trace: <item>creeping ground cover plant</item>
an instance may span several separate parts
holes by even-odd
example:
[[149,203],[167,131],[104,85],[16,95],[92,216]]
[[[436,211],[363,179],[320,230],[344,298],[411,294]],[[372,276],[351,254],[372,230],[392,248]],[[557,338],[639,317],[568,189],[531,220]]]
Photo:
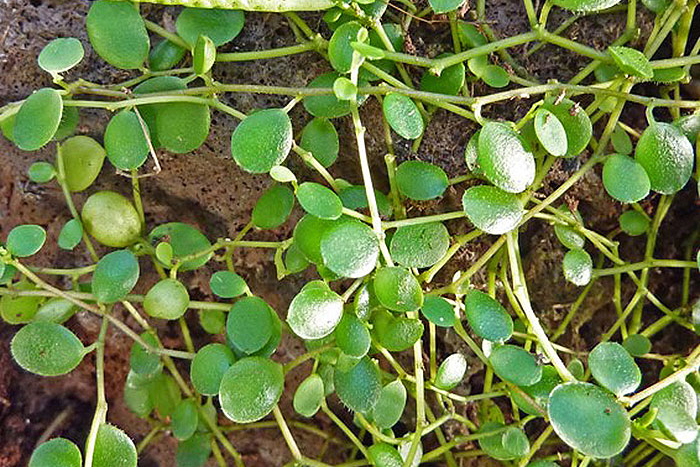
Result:
[[[81,437],[49,433],[27,458],[29,467],[134,467],[163,436],[174,438],[178,467],[261,465],[248,459],[237,437],[246,430],[278,429],[289,466],[408,467],[421,465],[598,466],[700,466],[700,306],[698,284],[700,229],[696,208],[700,184],[700,101],[692,99],[692,65],[700,63],[696,1],[522,0],[529,31],[502,38],[490,27],[485,0],[374,1],[304,0],[161,0],[173,21],[163,25],[147,19],[148,5],[124,0],[93,1],[85,18],[88,42],[62,37],[48,42],[36,59],[54,83],[0,109],[2,135],[23,151],[43,150],[27,170],[31,183],[62,193],[67,220],[55,234],[34,223],[2,227],[0,243],[0,316],[13,330],[11,357],[22,370],[51,379],[70,373],[87,360],[94,361],[96,392],[94,416]],[[237,167],[240,181],[259,176],[266,186],[234,238],[216,238],[178,218],[156,223],[141,192],[171,159],[195,157],[217,125],[223,127],[229,149],[220,162]],[[326,65],[304,87],[220,81],[218,71],[242,61],[269,60],[300,54],[318,54]],[[128,373],[118,383],[125,406],[149,428],[145,436],[129,433],[110,422],[104,356],[116,332],[129,338]],[[240,51],[237,41],[251,12],[281,15],[299,43],[265,50]],[[565,35],[568,27],[585,16],[626,12],[624,32],[606,47],[593,48]],[[569,81],[537,79],[519,62],[543,46],[562,48],[584,64]],[[442,112],[461,119],[464,137],[450,174],[425,151],[425,139],[441,122]],[[260,249],[278,282],[272,291],[294,290],[288,300],[278,300],[233,260],[244,249]],[[123,71],[126,81],[101,84],[66,75],[85,58],[89,46],[95,59]],[[601,223],[575,192],[585,181],[614,213]],[[286,105],[240,110],[231,96],[286,95]],[[529,262],[542,231],[551,239],[548,270],[533,274]],[[447,34],[435,51],[412,43],[413,32],[437,26]],[[572,302],[543,305],[533,285],[571,290]],[[99,112],[109,119],[100,134],[85,134],[78,121]],[[74,263],[70,268],[42,264],[46,253],[60,251]],[[82,331],[75,315],[90,315],[100,322],[98,333]],[[670,219],[683,236],[681,245],[664,245]],[[359,172],[347,175],[337,160],[350,154]],[[370,117],[384,140],[369,145]],[[307,449],[305,438],[320,438],[322,449]],[[116,186],[104,187],[108,171],[118,174]],[[641,35],[638,18],[654,18]],[[550,15],[568,18],[556,28]],[[611,311],[602,320],[595,306]]]

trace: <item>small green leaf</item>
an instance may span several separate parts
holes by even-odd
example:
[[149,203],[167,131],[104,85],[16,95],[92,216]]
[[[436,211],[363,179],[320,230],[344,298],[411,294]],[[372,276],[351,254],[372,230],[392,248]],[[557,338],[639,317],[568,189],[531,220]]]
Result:
[[558,386],[551,392],[548,413],[554,432],[568,445],[586,455],[603,459],[612,457],[621,452],[627,445],[631,436],[631,425],[629,416],[623,407],[617,403],[611,394],[589,383],[576,382],[562,384]]
[[357,87],[352,81],[347,78],[343,77],[338,77],[335,81],[333,85],[333,90],[336,97],[337,98],[342,101],[348,101],[356,98],[357,92]]
[[646,354],[650,351],[652,346],[651,342],[648,337],[642,334],[631,334],[624,341],[622,345],[632,356],[638,357]]
[[343,308],[343,300],[322,281],[313,281],[306,284],[294,298],[290,304],[287,316],[287,321],[293,332],[303,339],[319,339],[331,334],[342,318]]
[[[158,354],[151,352],[145,347],[135,341],[132,345],[130,355],[130,369],[136,374],[147,378],[151,378],[161,373],[163,365]],[[150,332],[143,332],[140,336],[145,343],[154,348],[157,348],[159,344],[155,335]]]
[[381,346],[392,352],[399,352],[407,349],[413,346],[421,337],[424,331],[423,324],[419,319],[397,316],[385,310],[381,310],[376,312],[372,319],[374,327],[373,331]]
[[172,414],[171,419],[171,428],[173,436],[180,441],[188,439],[195,433],[198,423],[198,416],[196,403],[191,399],[187,399],[180,402]]
[[618,397],[631,393],[641,384],[641,372],[634,360],[623,346],[617,343],[611,342],[602,342],[595,347],[589,355],[589,366],[592,376],[599,384],[612,392]]
[[313,119],[306,125],[302,131],[300,146],[311,153],[315,159],[319,161],[324,167],[328,167],[332,165],[338,157],[339,149],[339,141],[338,134],[332,123],[326,118],[318,117]]
[[649,219],[642,214],[634,210],[630,210],[623,212],[619,219],[620,228],[626,233],[631,236],[637,236],[646,233],[649,227],[650,223]]
[[43,304],[37,311],[33,318],[33,321],[46,321],[61,324],[63,323],[73,316],[77,310],[77,306],[68,300],[61,298],[52,298]]
[[408,139],[416,139],[423,133],[424,127],[424,122],[416,104],[408,97],[404,95],[396,93],[388,93],[385,97],[382,104],[383,112],[385,118],[392,129],[403,138]]
[[508,344],[495,347],[490,354],[489,359],[493,367],[495,373],[503,380],[519,386],[530,386],[540,381],[542,374],[542,367],[538,365],[535,356],[520,347]]
[[113,116],[105,130],[104,137],[104,141],[107,157],[114,166],[121,170],[130,170],[139,168],[146,160],[149,150],[147,138],[151,136],[147,134],[147,128],[144,128],[135,112],[127,110],[125,110]]
[[57,243],[61,249],[72,250],[82,241],[83,229],[81,222],[76,219],[71,219],[63,226],[59,234]]
[[219,334],[224,331],[226,315],[221,310],[199,310],[198,316],[200,325],[204,331],[210,334]]
[[225,299],[238,297],[245,292],[248,287],[244,279],[239,275],[230,271],[216,271],[211,277],[209,283],[212,292],[219,297]]
[[506,427],[503,423],[495,421],[488,421],[479,429],[479,433],[488,433],[492,431],[497,432],[492,435],[483,437],[479,439],[479,446],[492,458],[505,461],[512,460],[522,457],[528,453],[530,446],[527,438],[523,431],[515,426],[510,426]]
[[209,37],[215,46],[220,46],[229,42],[238,36],[243,27],[245,20],[243,11],[227,9],[197,8],[184,8],[178,17],[175,24],[178,35],[193,48],[201,34]]
[[583,380],[585,373],[585,369],[583,363],[579,359],[574,357],[567,366],[567,369],[571,372],[572,376],[578,380]]
[[298,386],[294,394],[293,401],[294,410],[301,415],[308,418],[313,416],[318,411],[325,396],[323,380],[318,374],[311,374]]
[[487,233],[495,235],[503,234],[515,228],[519,223],[524,213],[522,203],[516,195],[503,191],[496,187],[481,185],[466,189],[462,199],[463,208],[467,216],[474,226]]
[[83,206],[81,215],[84,229],[99,242],[105,245],[113,247],[125,247],[134,243],[139,237],[141,230],[141,224],[138,213],[129,200],[117,193],[109,191],[100,191],[90,196]]
[[655,424],[677,441],[684,444],[692,442],[697,436],[699,429],[696,419],[698,403],[695,391],[688,382],[681,380],[673,383],[654,394],[651,402],[650,409],[657,410]]
[[538,139],[546,151],[555,156],[565,156],[567,152],[568,142],[566,132],[563,125],[555,115],[550,111],[541,107],[534,113],[534,128]]
[[650,10],[658,15],[662,14],[672,3],[670,0],[642,0],[642,3]]
[[112,425],[107,424],[103,424],[99,427],[95,441],[92,466],[96,467],[136,467],[138,455],[132,440],[120,429]]
[[554,4],[562,8],[577,12],[589,12],[600,11],[614,6],[620,2],[620,0],[555,0]]
[[452,327],[456,321],[455,312],[452,305],[448,301],[441,297],[430,296],[426,296],[421,311],[424,317],[437,326],[442,327]]
[[336,71],[342,74],[350,72],[354,50],[350,43],[357,40],[358,34],[363,27],[358,21],[349,21],[337,28],[333,34],[328,44],[328,53],[330,63]]
[[168,40],[162,40],[150,50],[148,61],[150,69],[154,71],[163,71],[168,70],[176,66],[184,57],[186,50],[178,45]]
[[381,390],[375,406],[372,412],[372,417],[376,425],[381,429],[389,429],[395,425],[400,419],[406,406],[407,392],[402,382],[398,378],[384,386]]
[[292,244],[285,253],[284,258],[284,264],[286,268],[288,273],[293,274],[300,272],[304,270],[308,267],[310,263],[302,252],[299,248],[297,244],[293,243]]
[[24,370],[43,376],[56,376],[68,373],[78,366],[85,354],[85,348],[77,337],[68,329],[58,324],[50,322],[33,322],[22,327],[14,336],[11,343],[11,352],[14,359]]
[[259,350],[265,345],[272,335],[272,320],[269,305],[261,299],[253,296],[249,296],[238,300],[231,309],[228,315],[226,326],[227,336],[237,349],[247,354],[251,354]]
[[322,219],[332,220],[337,219],[341,216],[343,207],[342,202],[338,196],[330,189],[320,184],[312,182],[306,182],[299,185],[296,194],[298,200],[303,209],[310,214]]
[[429,0],[430,5],[433,10],[435,14],[442,14],[450,12],[455,10],[459,8],[464,2],[464,0]]
[[437,371],[435,379],[435,386],[445,390],[450,390],[457,386],[462,380],[467,369],[467,362],[465,357],[460,353],[454,353],[446,358],[440,365]]
[[[10,324],[21,324],[30,322],[36,315],[41,301],[41,297],[3,295],[0,299],[0,313],[4,321]],[[5,265],[2,277],[5,283],[9,283],[14,276],[16,275],[17,271],[15,267],[11,265]],[[33,284],[25,281],[21,281],[13,284],[13,288],[20,291],[25,290],[36,290]]]
[[39,445],[33,452],[29,461],[28,467],[81,467],[82,463],[82,458],[81,453],[77,446],[72,442],[63,438],[54,438]]
[[235,129],[231,138],[231,149],[232,155],[237,164],[246,171],[253,173],[267,173],[273,166],[279,165],[285,160],[291,149],[293,141],[292,126],[289,117],[282,109],[265,109],[248,116]]
[[461,42],[468,48],[473,48],[485,45],[489,42],[488,41],[475,25],[464,21],[458,21],[457,26],[458,35]]
[[75,131],[79,122],[80,118],[78,107],[64,107],[59,125],[53,138],[57,141],[64,139],[72,135]]
[[356,278],[363,277],[368,274],[375,268],[379,255],[379,242],[376,235],[372,229],[363,223],[354,219],[343,219],[323,233],[321,240],[320,247],[323,264],[333,272],[343,277]]
[[284,389],[284,377],[283,370],[281,365],[266,358],[254,356],[244,358],[233,364],[224,374],[219,391],[219,398],[222,410],[227,417],[237,423],[250,423],[260,420],[271,412],[279,400]]
[[37,150],[49,142],[54,136],[58,129],[61,120],[63,109],[63,101],[58,91],[48,88],[42,88],[35,92],[26,99],[17,113],[15,119],[12,139],[19,148],[26,151]]
[[610,196],[619,201],[626,203],[634,203],[644,198],[649,194],[650,188],[650,180],[645,170],[640,163],[628,156],[620,154],[611,154],[607,159],[604,165],[603,172],[603,183],[606,190]]
[[502,88],[507,86],[510,82],[510,76],[506,70],[500,66],[496,65],[487,65],[481,72],[478,76],[488,85],[495,88]]
[[291,189],[284,185],[275,183],[262,194],[255,205],[252,214],[252,222],[258,229],[273,229],[280,226],[286,221],[290,214],[294,205],[294,195]]
[[297,178],[291,170],[284,166],[280,165],[276,165],[271,168],[269,174],[272,179],[280,183],[290,183],[297,182]]
[[566,280],[577,286],[586,286],[590,281],[592,276],[593,264],[591,257],[584,249],[574,249],[565,254],[562,265],[564,276]]
[[395,447],[386,443],[380,443],[372,445],[368,448],[369,458],[373,466],[378,467],[402,467],[404,463],[401,455]]
[[383,267],[378,270],[374,278],[374,288],[377,298],[381,304],[390,310],[398,312],[408,312],[415,311],[422,307],[424,298],[422,290],[418,281],[409,270],[399,267]]
[[487,122],[481,129],[478,142],[478,163],[486,177],[495,185],[505,191],[513,193],[518,193],[523,191],[533,182],[535,174],[535,165],[534,156],[530,150],[526,148],[522,139],[509,124],[497,122]]
[[680,129],[682,133],[686,136],[692,144],[695,144],[700,133],[700,113],[695,113],[684,116],[673,122],[673,125]]
[[143,304],[145,310],[148,315],[153,317],[170,320],[174,320],[180,318],[187,311],[190,301],[188,292],[184,285],[175,279],[168,278],[160,281],[151,288],[146,295]]
[[43,48],[38,57],[38,63],[41,68],[50,73],[61,73],[72,68],[80,62],[85,54],[81,43],[78,39],[72,38],[58,38],[50,42]]
[[65,173],[65,181],[69,190],[73,192],[79,192],[84,190],[90,186],[95,180],[101,171],[106,154],[106,152],[100,144],[92,138],[80,135],[69,138],[62,143],[59,147]]
[[294,242],[305,257],[310,261],[316,264],[322,264],[323,260],[321,252],[321,241],[324,234],[337,223],[335,222],[321,219],[309,214],[307,214],[296,224],[293,235]]
[[[549,395],[556,386],[561,383],[561,379],[553,366],[549,365],[542,366],[542,377],[538,382],[532,385],[520,387],[524,393],[531,397],[531,401],[522,396],[519,392],[513,391],[511,396],[518,407],[526,413],[537,416],[544,416],[541,410],[546,412],[549,401]],[[533,402],[537,404],[536,407]]]
[[352,411],[364,414],[369,414],[375,406],[379,398],[382,388],[380,380],[380,371],[375,361],[365,356],[351,369],[347,371],[343,371],[336,369],[334,376],[334,381],[336,392],[341,401]]
[[396,176],[396,181],[399,191],[405,196],[414,200],[429,200],[441,197],[449,184],[447,176],[441,168],[432,164],[420,161],[407,161],[402,163],[397,167]]
[[35,183],[46,183],[50,181],[54,178],[56,174],[56,170],[50,163],[44,162],[35,162],[29,167],[28,172],[28,176],[31,181]]
[[585,237],[571,227],[567,225],[556,224],[554,227],[554,231],[557,238],[566,248],[571,249],[583,248],[585,244]]
[[[211,244],[207,238],[197,229],[187,224],[175,222],[160,225],[154,228],[149,235],[148,239],[151,244],[165,240],[172,246],[173,256],[175,260],[179,260],[184,257],[200,254],[197,258],[192,259],[182,262],[179,271],[186,271],[196,269],[207,263],[211,257],[213,253],[201,254],[201,252],[211,249]],[[163,264],[166,268],[171,268],[173,264]]]
[[9,233],[6,240],[6,248],[13,256],[21,258],[31,256],[39,252],[46,240],[46,231],[40,226],[32,224],[15,226]]
[[618,125],[613,132],[611,136],[611,142],[615,151],[620,154],[629,155],[633,152],[633,145],[631,140],[627,132],[623,128]]
[[177,444],[176,459],[176,463],[177,467],[204,467],[211,455],[211,448],[210,435],[205,433],[197,433],[188,439]]
[[608,51],[618,67],[626,74],[645,79],[651,79],[654,75],[654,71],[647,57],[640,51],[628,47],[620,46],[609,46]]
[[204,75],[211,69],[215,62],[216,58],[216,47],[212,40],[207,35],[200,35],[196,42],[195,46],[192,53],[193,57],[193,66],[194,70],[197,75]]
[[[304,98],[303,103],[306,110],[315,117],[335,118],[344,116],[350,114],[350,105],[349,101],[340,101],[332,92],[326,95],[308,96]],[[323,88],[332,89],[334,82],[340,75],[335,72],[330,72],[317,77],[309,83],[307,87],[312,89]],[[357,99],[360,106],[366,99],[367,95],[359,95]],[[366,80],[360,79],[358,86],[362,87],[367,85]]]
[[133,288],[137,282],[139,277],[139,266],[138,261],[134,254],[127,250],[118,250],[102,257],[99,261],[93,275],[92,288],[96,299],[100,302],[110,304],[123,299]]
[[672,194],[683,188],[690,178],[692,173],[694,158],[694,152],[691,143],[678,128],[670,124],[664,123],[653,123],[644,131],[637,144],[635,155],[635,159],[645,170],[651,183],[651,189],[662,194]]
[[553,113],[562,124],[567,134],[567,154],[563,157],[573,157],[578,155],[587,147],[592,135],[592,124],[586,112],[575,102],[567,98],[562,99],[558,99],[554,97],[545,98],[545,100],[541,107]]
[[476,335],[493,342],[503,342],[509,339],[513,332],[513,323],[512,319],[503,306],[487,294],[476,289],[470,289],[465,296],[465,314],[470,326]]
[[148,55],[150,44],[149,37],[143,20],[136,6],[127,2],[107,0],[99,0],[92,3],[86,18],[86,27],[91,45],[100,57],[115,67],[123,69],[136,69],[142,66]]
[[235,361],[233,352],[223,344],[213,343],[205,346],[198,350],[190,365],[190,378],[195,389],[203,395],[214,395],[218,394],[221,380],[228,369]]
[[[453,95],[457,95],[464,84],[465,78],[465,67],[463,61],[442,70],[439,76],[435,75],[430,70],[426,70],[421,77],[420,89],[424,91],[441,94]],[[444,58],[453,55],[449,53],[445,53],[437,56],[438,59]]]
[[405,267],[424,268],[434,265],[442,258],[449,248],[450,240],[449,233],[443,223],[432,223],[412,225],[401,227],[396,231],[391,240],[390,247],[391,256],[397,262]]
[[484,176],[483,172],[480,167],[478,163],[478,141],[480,133],[480,130],[477,130],[470,138],[465,148],[465,154],[464,152],[465,161],[470,172],[475,175],[480,177]]

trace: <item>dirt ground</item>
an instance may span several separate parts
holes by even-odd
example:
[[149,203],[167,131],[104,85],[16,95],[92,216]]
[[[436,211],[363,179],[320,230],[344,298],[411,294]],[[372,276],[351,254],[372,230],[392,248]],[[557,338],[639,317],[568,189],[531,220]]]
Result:
[[[230,117],[213,112],[211,135],[202,147],[190,155],[159,154],[164,171],[142,185],[148,225],[177,220],[196,226],[211,238],[234,236],[247,222],[255,200],[268,185],[268,177],[245,174],[230,160],[229,139],[236,122]],[[9,342],[16,328],[0,323],[0,467],[25,466],[35,444],[46,430],[82,444],[88,431],[95,399],[93,358],[88,358],[71,374],[57,378],[38,378],[20,370],[9,357]],[[85,0],[0,0],[0,105],[24,98],[38,87],[51,86],[50,77],[36,66],[36,58],[43,45],[55,37],[78,37],[87,50],[83,63],[69,74],[68,80],[79,76],[94,82],[111,83],[127,79],[131,74],[109,67],[90,49],[83,23],[90,2]],[[35,153],[22,152],[0,136],[0,238],[18,223],[38,223],[49,231],[49,244],[54,243],[61,226],[70,216],[55,185],[39,186],[30,182],[25,173],[32,162],[52,159],[53,144]],[[530,294],[545,323],[556,327],[579,292],[563,282],[559,267],[564,252],[547,225],[536,222],[522,234]],[[273,84],[301,87],[330,67],[320,56],[311,53],[277,60],[216,65],[216,79],[223,82]],[[427,130],[418,156],[408,146],[397,144],[399,160],[418,157],[441,166],[452,176],[464,173],[463,148],[475,128],[471,122],[439,110]],[[270,251],[240,250],[235,253],[236,270],[245,277],[254,292],[273,306],[283,318],[289,301],[311,273],[277,283]],[[108,420],[124,429],[138,443],[148,431],[148,424],[127,411],[120,397],[128,369],[129,339],[110,331],[106,353]],[[615,320],[609,282],[599,281],[561,343],[579,349],[590,350],[600,333]],[[571,192],[566,201],[577,202],[589,226],[605,233],[615,228],[621,206],[602,193],[600,172],[591,172]],[[248,466],[281,466],[291,457],[276,429],[240,431],[230,438]],[[281,15],[248,14],[243,32],[226,50],[250,50],[292,45],[295,38]],[[692,187],[680,194],[661,233],[658,255],[664,258],[681,257],[684,240],[700,220]],[[588,61],[549,46],[526,58],[524,47],[512,49],[513,56],[541,81],[554,78],[564,81],[572,76]],[[569,36],[601,50],[624,30],[624,13],[579,20],[568,32]],[[495,32],[502,37],[525,31],[528,25],[520,0],[488,1],[487,15]],[[380,107],[371,98],[361,111],[369,131],[368,147],[377,185],[386,191]],[[409,33],[418,54],[437,55],[451,44],[449,28],[439,21],[427,26],[419,23]],[[343,144],[338,162],[331,169],[334,176],[360,183],[350,120],[343,118],[336,121]],[[174,466],[175,440],[167,436],[146,448],[140,459],[140,466]],[[696,337],[673,326],[656,337],[654,352],[685,352]],[[679,303],[681,276],[677,271],[652,276],[652,290],[666,303]],[[47,247],[34,263],[66,268],[88,263],[88,257]],[[262,107],[282,106],[289,100],[284,96],[228,95],[231,104],[245,112]],[[463,249],[435,282],[436,287],[488,248],[489,239]],[[105,112],[83,110],[77,132],[99,139],[110,115]],[[459,209],[463,187],[451,189],[441,202],[411,205],[411,214]],[[183,275],[194,300],[213,300],[207,284],[213,268]],[[100,324],[95,317],[80,313],[67,324],[86,342],[95,338]],[[530,101],[518,101],[489,108],[485,115],[512,119],[524,114]],[[129,181],[104,169],[96,187],[129,193]],[[275,358],[285,363],[304,351],[299,340],[285,335]],[[282,402],[283,412],[292,420],[291,394],[309,368],[301,367],[290,376]],[[145,6],[150,19],[171,27],[179,9]],[[302,451],[313,458],[323,444],[317,437],[295,430]],[[289,238],[294,223],[290,221],[275,231],[250,233],[250,238],[269,240]],[[544,192],[554,190],[575,167],[560,163],[545,184]],[[451,333],[442,334],[438,350],[448,353],[458,349],[472,355]],[[476,358],[460,391],[480,390],[481,382]],[[644,128],[643,109],[630,107],[622,119],[634,128]],[[625,239],[622,250],[625,258],[639,258],[643,247],[639,240]],[[161,330],[167,346],[180,346],[178,330],[162,323]],[[190,322],[196,346],[209,340],[192,312]],[[295,130],[300,130],[309,118],[299,105],[292,113]],[[312,423],[327,432],[336,432],[330,420],[318,415]],[[290,155],[291,168],[306,179],[315,177]],[[650,18],[640,11],[641,38],[650,30]],[[330,449],[325,462],[342,461],[342,450]],[[466,230],[465,222],[453,221],[447,225],[452,233]],[[654,378],[660,367],[644,364],[646,379]],[[319,15],[306,15],[310,24],[324,30]],[[556,12],[549,24],[558,25],[567,15]],[[332,401],[338,412],[351,422],[349,413]],[[645,315],[650,322],[659,316],[651,307]],[[459,433],[463,428],[453,425],[447,427],[449,433]],[[698,296],[698,283],[692,283],[691,296]],[[154,271],[144,272],[154,282]],[[473,410],[466,406],[464,413],[472,416]],[[418,80],[420,70],[410,70]],[[79,206],[85,197],[76,197]]]

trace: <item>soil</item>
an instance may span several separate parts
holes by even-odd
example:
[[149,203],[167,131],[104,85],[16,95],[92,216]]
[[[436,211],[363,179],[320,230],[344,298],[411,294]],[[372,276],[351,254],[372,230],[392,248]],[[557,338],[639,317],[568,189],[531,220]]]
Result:
[[[148,226],[176,220],[194,225],[211,238],[232,237],[246,224],[255,201],[269,183],[268,177],[245,174],[230,161],[229,139],[236,122],[228,116],[213,113],[211,134],[203,146],[190,155],[158,154],[164,171],[142,184]],[[20,370],[9,358],[9,342],[16,329],[0,322],[0,467],[24,466],[41,435],[64,436],[81,444],[88,431],[95,402],[94,361],[89,357],[71,374],[57,378],[38,378]],[[111,83],[128,79],[131,74],[109,67],[89,48],[83,22],[90,3],[86,0],[0,0],[0,105],[24,98],[38,87],[51,86],[50,77],[36,66],[36,56],[46,43],[56,37],[77,37],[85,44],[86,58],[68,77],[68,81],[78,76],[94,82]],[[18,223],[37,223],[48,229],[50,245],[69,216],[59,189],[52,185],[40,186],[30,182],[25,173],[32,162],[52,159],[53,144],[37,152],[23,152],[0,137],[0,238]],[[522,234],[522,247],[532,300],[546,325],[556,327],[580,291],[564,282],[558,269],[564,252],[547,224],[536,222]],[[439,110],[428,127],[418,156],[407,145],[397,144],[399,161],[416,157],[440,165],[452,176],[464,173],[463,150],[475,127],[471,122]],[[319,55],[309,54],[274,60],[217,65],[215,79],[225,82],[302,86],[329,67]],[[254,290],[284,316],[288,303],[311,273],[277,282],[271,252],[253,249],[236,251],[234,264]],[[148,424],[129,412],[121,399],[131,342],[120,333],[109,332],[106,356],[108,420],[124,429],[138,443],[148,431]],[[590,350],[601,332],[615,320],[609,281],[598,281],[561,343],[579,350]],[[622,207],[603,194],[599,172],[591,172],[572,189],[566,200],[577,203],[590,227],[605,233],[613,230]],[[700,221],[693,188],[680,193],[661,232],[658,258],[682,257],[683,242]],[[281,466],[291,457],[277,429],[243,430],[230,437],[248,466]],[[246,26],[229,50],[252,50],[290,45],[295,42],[283,15],[247,14]],[[542,82],[553,77],[563,81],[574,75],[588,60],[547,45],[526,58],[524,46],[510,50],[515,59]],[[624,13],[581,18],[568,31],[568,36],[600,50],[624,30]],[[527,31],[527,20],[520,0],[488,1],[487,16],[497,36],[504,37]],[[378,188],[387,190],[383,160],[384,146],[379,105],[371,98],[361,111],[368,130],[367,144]],[[449,28],[438,18],[430,26],[415,22],[409,34],[418,54],[434,55],[451,47]],[[175,441],[167,435],[146,448],[140,458],[140,466],[174,466]],[[685,353],[696,337],[673,326],[656,336],[654,352]],[[652,276],[652,290],[664,303],[679,303],[681,275],[676,271]],[[438,287],[489,247],[489,239],[466,246],[434,281]],[[48,247],[33,263],[44,266],[69,267],[89,262],[87,257]],[[344,144],[333,174],[354,183],[361,182],[353,143]],[[288,97],[236,94],[227,97],[241,111],[287,104]],[[462,188],[452,188],[440,203],[417,203],[408,207],[411,213],[459,210]],[[99,139],[109,117],[106,112],[83,110],[77,132]],[[213,270],[206,268],[184,276],[193,299],[213,300],[206,281]],[[81,312],[67,324],[87,343],[97,336],[99,323],[94,316]],[[532,101],[521,100],[487,108],[486,116],[513,119],[523,115]],[[105,168],[96,187],[129,194],[129,181]],[[274,358],[285,363],[304,352],[301,342],[286,335]],[[282,401],[283,412],[292,420],[291,394],[308,369],[305,365],[291,374]],[[149,18],[171,28],[178,9],[144,5]],[[312,458],[323,448],[320,438],[294,430],[302,451]],[[558,165],[545,182],[544,193],[553,191],[575,168],[568,163]],[[479,391],[482,384],[478,360],[471,357],[469,374],[459,391]],[[446,354],[459,350],[474,357],[450,332],[440,336],[439,351]],[[270,241],[290,237],[293,221],[276,230],[251,234],[250,238]],[[633,128],[644,128],[643,109],[631,105],[622,119]],[[640,257],[643,246],[639,239],[625,238],[621,249],[625,258]],[[342,142],[353,142],[352,123],[346,118],[336,120]],[[296,134],[310,118],[299,105],[291,112]],[[163,324],[161,330],[169,346],[180,346],[178,330]],[[209,339],[192,316],[190,324],[197,347]],[[337,433],[331,421],[319,415],[312,422],[326,433]],[[652,18],[640,8],[641,39],[650,31]],[[292,169],[303,177],[316,178],[298,160],[290,158]],[[330,448],[324,462],[342,462],[343,449]],[[660,366],[644,363],[646,383],[657,376]],[[555,11],[550,21],[552,29],[569,15]],[[319,15],[310,14],[304,18],[325,32]],[[461,221],[447,223],[451,232],[462,232],[467,227]],[[155,271],[144,271],[149,280],[139,285],[144,289],[156,280]],[[334,400],[333,407],[350,423],[351,415]],[[645,323],[660,317],[652,307],[645,311]],[[447,434],[457,434],[463,429],[455,424],[446,426]],[[468,416],[475,417],[474,407],[459,408]],[[691,284],[691,297],[698,296],[698,283]],[[421,71],[408,68],[418,82]],[[485,278],[477,276],[473,283],[478,286]],[[425,449],[430,449],[434,440],[426,440]],[[85,195],[79,195],[75,201],[80,206]],[[405,421],[412,426],[410,411]],[[137,324],[122,316],[133,328]],[[476,85],[475,92],[488,92]]]

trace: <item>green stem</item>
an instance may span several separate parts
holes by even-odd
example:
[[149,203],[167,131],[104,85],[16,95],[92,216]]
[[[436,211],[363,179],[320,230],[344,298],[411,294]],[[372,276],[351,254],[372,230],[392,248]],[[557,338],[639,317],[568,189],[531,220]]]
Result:
[[107,319],[103,318],[97,342],[95,365],[97,396],[96,407],[89,434],[86,442],[84,467],[92,467],[97,437],[99,429],[105,422],[108,407],[105,394],[104,375],[104,354],[105,338],[109,323]]

